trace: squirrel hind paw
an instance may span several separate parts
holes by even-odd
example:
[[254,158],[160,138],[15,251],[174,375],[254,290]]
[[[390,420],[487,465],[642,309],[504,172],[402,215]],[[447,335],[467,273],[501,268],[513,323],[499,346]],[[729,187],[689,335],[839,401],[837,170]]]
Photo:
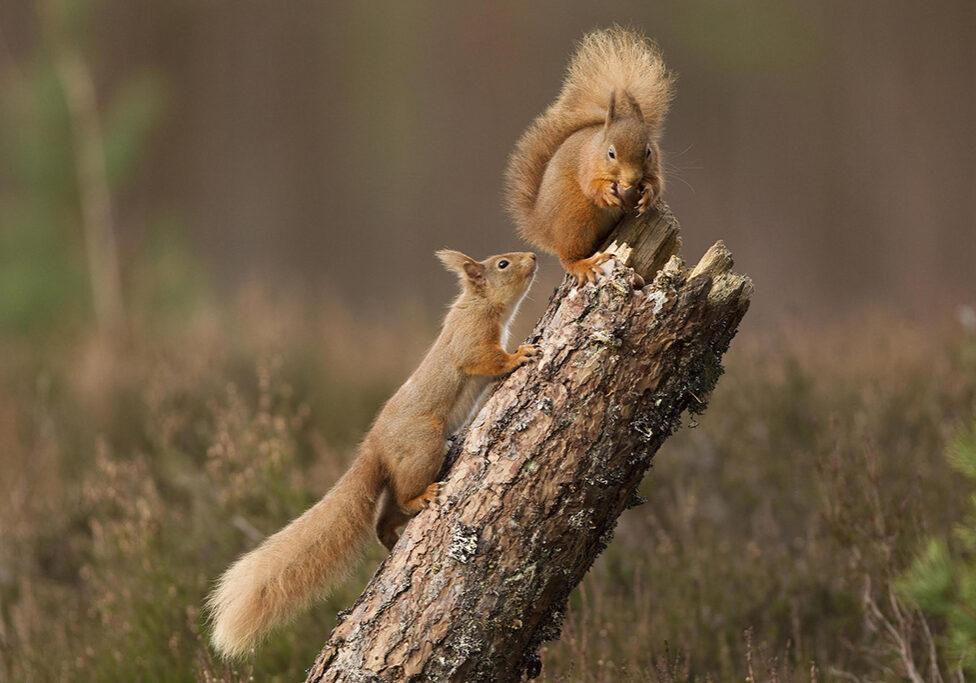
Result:
[[436,482],[427,487],[425,494],[428,504],[436,503],[437,499],[440,495],[443,486],[441,482]]
[[434,482],[428,486],[422,494],[416,499],[421,510],[426,508],[436,503],[436,501],[441,491],[442,486],[441,482]]
[[576,279],[577,287],[583,287],[587,282],[595,284],[598,281],[599,277],[608,273],[601,267],[606,263],[616,258],[615,254],[598,252],[590,257],[566,263],[564,265],[567,272]]

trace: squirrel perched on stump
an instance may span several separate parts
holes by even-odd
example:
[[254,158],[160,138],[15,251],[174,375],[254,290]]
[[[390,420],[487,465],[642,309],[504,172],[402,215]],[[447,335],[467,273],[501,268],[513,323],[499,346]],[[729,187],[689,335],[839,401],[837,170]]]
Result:
[[594,252],[626,211],[645,212],[662,193],[664,181],[658,140],[672,95],[673,77],[669,74],[656,47],[638,32],[617,27],[586,34],[572,58],[559,96],[523,133],[509,159],[505,174],[505,199],[522,237],[535,246],[558,256],[565,270],[581,284],[594,281],[600,265],[612,256]]
[[435,500],[439,488],[436,479],[444,459],[446,438],[466,422],[490,381],[519,367],[537,353],[535,346],[523,343],[513,355],[505,351],[508,325],[535,277],[536,255],[528,252],[501,254],[478,262],[457,251],[443,250],[436,253],[444,265],[458,275],[462,290],[447,312],[441,332],[417,369],[386,403],[360,445],[358,455],[346,473],[319,502],[252,551],[242,556],[222,575],[207,601],[213,626],[211,640],[218,651],[227,657],[245,654],[268,631],[293,617],[310,601],[324,594],[353,560],[368,537],[377,507],[375,530],[381,542],[390,550],[398,539],[396,529]]

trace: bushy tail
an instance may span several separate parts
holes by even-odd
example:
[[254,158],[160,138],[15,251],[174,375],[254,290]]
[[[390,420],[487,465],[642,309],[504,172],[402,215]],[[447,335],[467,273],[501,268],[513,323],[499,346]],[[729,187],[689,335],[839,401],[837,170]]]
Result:
[[582,40],[570,64],[558,99],[536,118],[519,140],[509,159],[505,175],[505,191],[508,208],[520,229],[524,229],[530,217],[547,164],[560,145],[572,134],[581,129],[604,122],[612,93],[625,91],[635,98],[641,109],[646,123],[656,136],[660,130],[672,96],[673,77],[668,73],[657,47],[638,31],[618,27],[588,33]]
[[207,601],[213,626],[211,640],[216,649],[225,656],[238,656],[245,653],[273,628],[293,618],[312,600],[323,595],[350,565],[368,537],[372,526],[372,514],[383,483],[383,476],[376,458],[364,451],[335,485],[319,502],[255,549],[238,559],[222,576]]

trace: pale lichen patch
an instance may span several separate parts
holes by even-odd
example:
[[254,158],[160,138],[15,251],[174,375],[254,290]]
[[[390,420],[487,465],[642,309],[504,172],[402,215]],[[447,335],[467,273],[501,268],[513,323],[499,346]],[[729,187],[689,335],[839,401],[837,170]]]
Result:
[[595,524],[593,522],[593,509],[583,509],[570,516],[568,520],[571,527],[578,530],[595,528]]
[[477,531],[471,527],[463,524],[459,524],[452,530],[451,539],[451,543],[447,555],[450,558],[462,564],[467,563],[475,554],[477,550],[478,540]]
[[649,302],[653,303],[652,315],[656,317],[659,315],[667,301],[667,295],[662,290],[653,290],[646,296]]

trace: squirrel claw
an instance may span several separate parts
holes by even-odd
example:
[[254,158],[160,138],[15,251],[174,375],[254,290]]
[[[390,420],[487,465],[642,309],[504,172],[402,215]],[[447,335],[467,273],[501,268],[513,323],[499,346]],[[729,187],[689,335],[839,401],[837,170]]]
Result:
[[440,493],[441,487],[441,482],[436,482],[429,485],[423,494],[419,498],[422,509],[427,507],[435,503]]
[[651,185],[646,184],[641,187],[640,197],[637,203],[636,209],[639,216],[647,212],[655,200],[657,194]]
[[601,196],[602,201],[605,206],[610,207],[614,206],[620,208],[624,208],[623,202],[618,193],[617,184],[614,182],[608,182],[604,187]]
[[597,252],[593,256],[565,264],[567,272],[575,278],[577,287],[582,287],[588,282],[595,284],[602,273],[600,266],[605,263],[615,258],[615,254]]
[[[401,511],[410,516],[418,514],[423,510],[435,503],[440,492],[441,486],[440,482],[434,482],[426,487],[426,489],[419,495],[400,504]],[[387,543],[387,540],[392,540],[392,544],[396,542],[395,534],[390,539],[384,539],[381,534],[381,540],[390,547]],[[390,529],[391,534],[393,529]]]
[[533,344],[521,344],[516,353],[518,357],[517,361],[517,367],[526,364],[533,357],[539,353],[538,347]]

